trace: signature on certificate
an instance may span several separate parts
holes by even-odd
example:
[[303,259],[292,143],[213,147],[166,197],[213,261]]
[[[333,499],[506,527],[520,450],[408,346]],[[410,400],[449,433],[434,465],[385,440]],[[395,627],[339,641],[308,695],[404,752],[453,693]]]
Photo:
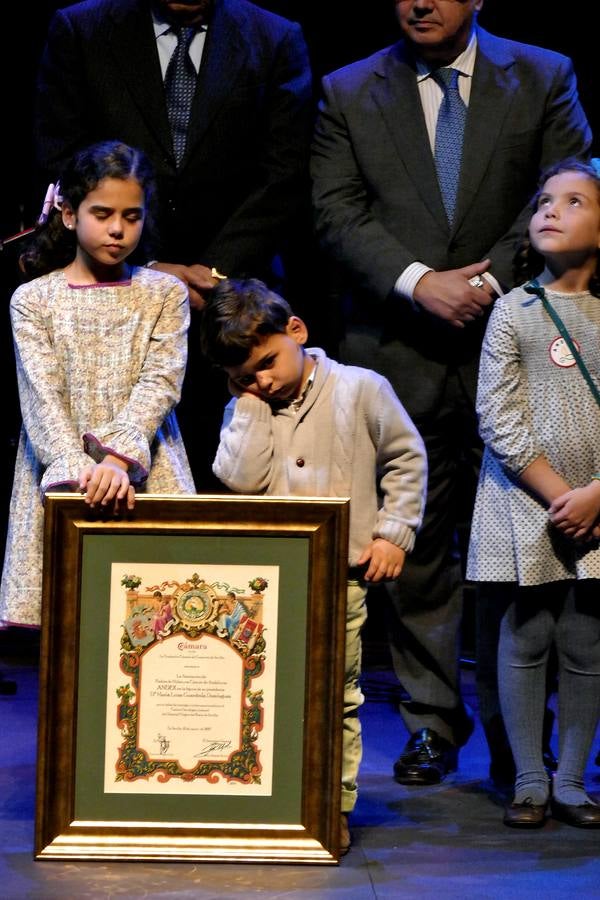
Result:
[[162,755],[166,754],[168,750],[170,745],[170,741],[164,736],[159,733],[155,739],[159,744],[159,753]]
[[215,740],[206,744],[204,748],[194,757],[196,758],[205,756],[208,754],[218,752],[223,752],[227,750],[231,747],[231,740]]

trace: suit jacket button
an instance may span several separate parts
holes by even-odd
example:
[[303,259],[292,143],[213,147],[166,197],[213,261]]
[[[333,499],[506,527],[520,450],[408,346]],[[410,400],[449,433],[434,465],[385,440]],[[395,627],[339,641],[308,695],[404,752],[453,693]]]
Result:
[[302,468],[305,464],[305,460],[302,458],[300,457],[296,459],[296,465],[300,468]]

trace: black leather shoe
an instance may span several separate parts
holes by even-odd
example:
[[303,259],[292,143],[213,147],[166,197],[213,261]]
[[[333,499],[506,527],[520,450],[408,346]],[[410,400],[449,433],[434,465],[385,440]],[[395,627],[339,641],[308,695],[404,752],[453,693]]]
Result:
[[537,828],[544,825],[547,807],[547,803],[540,805],[534,804],[530,798],[526,798],[522,803],[512,803],[505,808],[503,822],[506,826],[520,828]]
[[579,805],[562,803],[552,798],[550,807],[552,817],[557,820],[576,827],[593,828],[600,827],[600,805],[589,802]]
[[441,782],[447,774],[456,770],[458,762],[458,750],[447,740],[439,736],[434,729],[425,728],[416,732],[411,736],[402,753],[394,764],[394,778],[398,783],[407,785],[434,784]]

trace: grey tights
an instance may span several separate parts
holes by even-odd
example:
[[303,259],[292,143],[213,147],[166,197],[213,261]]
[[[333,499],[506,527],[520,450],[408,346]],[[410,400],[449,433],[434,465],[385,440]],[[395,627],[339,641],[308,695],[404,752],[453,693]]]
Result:
[[554,779],[553,796],[562,803],[581,804],[589,801],[584,789],[584,773],[600,712],[600,582],[596,581],[554,583],[532,587],[507,586],[513,598],[502,620],[498,659],[500,697],[503,715],[517,770],[514,801],[520,803],[529,797],[534,804],[542,804],[548,799],[549,785],[542,758],[542,735],[546,688],[546,669],[551,645],[555,643],[558,659],[559,767]]

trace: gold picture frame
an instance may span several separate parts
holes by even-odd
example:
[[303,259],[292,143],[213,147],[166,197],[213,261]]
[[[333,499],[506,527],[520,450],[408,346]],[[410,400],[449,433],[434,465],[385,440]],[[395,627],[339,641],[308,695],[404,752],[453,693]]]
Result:
[[[79,495],[57,493],[46,496],[35,859],[224,861],[335,864],[339,862],[341,756],[349,500],[345,498],[287,498],[232,495],[138,496],[134,511],[115,517],[92,512]],[[184,764],[190,748],[200,750]],[[226,741],[217,727],[235,736]],[[278,585],[271,597],[269,581]]]

